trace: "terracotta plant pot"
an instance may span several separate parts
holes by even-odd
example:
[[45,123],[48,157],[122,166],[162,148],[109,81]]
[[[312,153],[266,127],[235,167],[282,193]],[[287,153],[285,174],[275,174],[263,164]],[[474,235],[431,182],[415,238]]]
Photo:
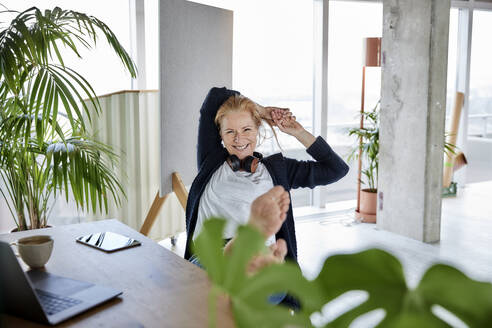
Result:
[[360,196],[360,210],[358,213],[356,210],[356,218],[362,218],[362,221],[366,223],[376,223],[377,203],[377,191],[366,189],[362,189]]

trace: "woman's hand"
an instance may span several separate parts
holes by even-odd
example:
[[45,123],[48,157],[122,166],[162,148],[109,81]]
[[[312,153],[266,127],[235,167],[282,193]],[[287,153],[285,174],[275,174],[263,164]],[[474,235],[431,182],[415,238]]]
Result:
[[275,123],[273,119],[272,114],[273,111],[277,111],[290,112],[288,108],[283,108],[271,106],[267,106],[265,107],[258,104],[257,103],[259,113],[261,118],[269,122],[270,124],[275,125]]
[[280,109],[276,108],[271,111],[271,116],[276,126],[283,132],[287,134],[291,135],[295,137],[303,133],[304,129],[300,123],[296,121],[296,117],[292,115],[292,112],[288,109]]
[[274,109],[271,113],[272,118],[278,128],[283,132],[292,136],[293,136],[307,148],[308,148],[315,142],[316,138],[309,132],[305,130],[301,124],[297,121],[295,116],[293,116],[290,110],[286,111],[282,110]]

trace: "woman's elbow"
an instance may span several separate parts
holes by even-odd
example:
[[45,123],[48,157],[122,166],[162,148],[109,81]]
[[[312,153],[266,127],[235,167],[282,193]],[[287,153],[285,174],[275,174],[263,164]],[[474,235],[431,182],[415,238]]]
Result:
[[343,160],[335,165],[330,165],[322,175],[318,175],[317,177],[312,179],[313,183],[308,186],[311,189],[317,186],[324,185],[328,185],[336,182],[346,176],[350,168]]
[[332,177],[329,182],[329,184],[333,183],[338,181],[347,175],[349,171],[350,168],[342,159],[338,164],[336,168],[332,169]]
[[342,168],[340,174],[340,179],[347,175],[350,169],[350,168],[347,164],[346,162],[342,161]]

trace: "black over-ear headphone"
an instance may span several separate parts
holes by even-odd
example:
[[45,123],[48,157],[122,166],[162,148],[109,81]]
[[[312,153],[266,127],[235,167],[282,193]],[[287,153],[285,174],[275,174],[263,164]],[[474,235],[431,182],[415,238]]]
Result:
[[255,152],[254,151],[253,156],[248,156],[241,160],[235,155],[229,155],[226,161],[234,172],[235,171],[243,170],[247,172],[254,173],[256,170],[259,162],[262,160],[263,156],[261,153]]

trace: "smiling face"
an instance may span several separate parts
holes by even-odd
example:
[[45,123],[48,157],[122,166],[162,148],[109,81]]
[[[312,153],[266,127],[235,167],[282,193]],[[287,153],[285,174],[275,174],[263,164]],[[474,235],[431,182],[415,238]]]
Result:
[[225,147],[230,155],[236,155],[239,159],[243,159],[248,156],[252,156],[256,147],[258,132],[258,128],[253,119],[251,113],[245,110],[234,110],[226,113],[222,118],[220,125],[220,133]]

